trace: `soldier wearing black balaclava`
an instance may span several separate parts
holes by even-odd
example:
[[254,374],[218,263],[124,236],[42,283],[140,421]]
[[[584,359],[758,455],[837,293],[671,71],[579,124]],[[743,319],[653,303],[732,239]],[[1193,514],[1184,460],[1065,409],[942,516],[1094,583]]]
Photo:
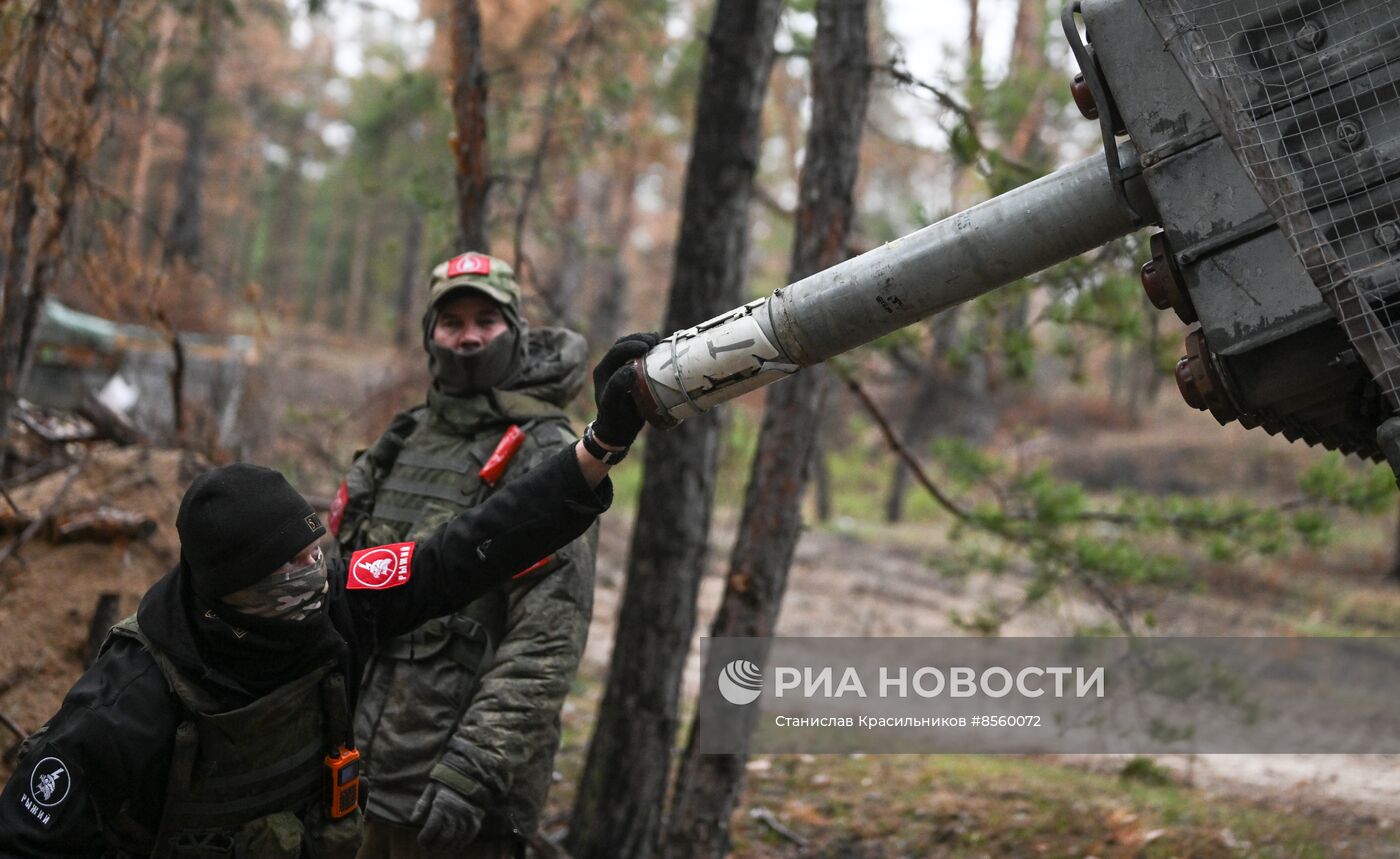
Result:
[[[360,859],[399,859],[439,853],[474,859],[514,856],[535,828],[551,780],[559,736],[559,713],[581,657],[591,612],[596,533],[591,530],[550,557],[548,579],[527,578],[496,589],[462,610],[382,644],[368,667],[355,725],[372,790],[366,810],[366,840]],[[432,380],[425,404],[394,417],[384,435],[357,460],[344,482],[342,515],[331,523],[343,553],[371,544],[411,539],[502,491],[576,437],[563,408],[584,385],[587,350],[583,337],[561,328],[529,329],[521,315],[521,295],[510,266],[499,258],[468,252],[439,264],[431,274],[422,336]]]
[[536,564],[586,532],[612,499],[606,473],[643,425],[629,392],[634,379],[627,363],[656,340],[646,335],[611,349],[594,373],[600,412],[588,439],[562,449],[479,506],[449,519],[419,540],[367,547],[343,559],[325,559],[317,543],[327,531],[308,503],[276,471],[242,463],[198,476],[184,496],[176,523],[181,545],[180,562],[147,591],[136,614],[114,627],[93,664],[68,693],[58,713],[23,745],[14,773],[0,794],[0,855],[7,857],[230,857],[350,859],[359,850],[362,824],[358,759],[351,723],[364,665],[376,647],[438,615],[458,609],[516,576],[548,577],[549,566]]

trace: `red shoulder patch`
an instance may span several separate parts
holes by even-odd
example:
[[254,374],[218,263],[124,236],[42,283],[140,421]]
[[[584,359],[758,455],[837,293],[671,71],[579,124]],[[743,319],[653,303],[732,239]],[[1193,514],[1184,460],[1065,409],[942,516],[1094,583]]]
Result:
[[448,262],[446,276],[450,278],[466,274],[477,275],[489,275],[491,271],[491,261],[489,257],[475,252],[470,252],[455,257]]
[[417,543],[408,542],[369,548],[353,553],[350,560],[347,584],[347,589],[370,589],[375,590],[391,588],[407,583],[411,575],[411,562]]
[[329,529],[333,535],[338,535],[342,524],[345,510],[348,503],[348,487],[346,482],[342,481],[339,488],[330,505],[328,512],[328,521]]

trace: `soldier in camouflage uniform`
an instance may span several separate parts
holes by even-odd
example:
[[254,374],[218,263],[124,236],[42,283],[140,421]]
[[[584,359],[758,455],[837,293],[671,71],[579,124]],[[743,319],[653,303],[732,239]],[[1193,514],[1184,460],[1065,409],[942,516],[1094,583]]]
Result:
[[[576,672],[590,620],[597,526],[546,561],[551,575],[526,577],[380,648],[368,666],[354,727],[369,785],[366,836],[360,859],[396,859],[445,851],[464,857],[516,856],[535,827],[550,783],[559,739],[559,711]],[[587,346],[580,335],[561,328],[528,331],[511,267],[496,258],[470,252],[438,265],[433,271],[422,333],[433,381],[426,404],[396,415],[383,435],[356,460],[341,489],[331,523],[343,554],[373,545],[418,539],[460,511],[481,503],[493,490],[490,460],[507,460],[495,486],[511,481],[577,437],[562,409],[585,382]],[[512,439],[521,446],[508,457]]]

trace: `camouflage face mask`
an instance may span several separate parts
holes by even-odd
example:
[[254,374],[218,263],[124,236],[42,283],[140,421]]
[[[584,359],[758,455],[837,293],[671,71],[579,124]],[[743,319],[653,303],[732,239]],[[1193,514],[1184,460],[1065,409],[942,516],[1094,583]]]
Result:
[[300,567],[285,566],[247,588],[222,597],[222,601],[230,607],[246,615],[280,621],[299,622],[319,614],[323,607],[328,582],[324,557],[318,548],[314,562]]
[[455,396],[466,396],[487,391],[503,384],[517,371],[523,359],[522,339],[516,327],[510,327],[482,348],[464,352],[445,348],[432,341],[427,343],[430,373],[444,393]]

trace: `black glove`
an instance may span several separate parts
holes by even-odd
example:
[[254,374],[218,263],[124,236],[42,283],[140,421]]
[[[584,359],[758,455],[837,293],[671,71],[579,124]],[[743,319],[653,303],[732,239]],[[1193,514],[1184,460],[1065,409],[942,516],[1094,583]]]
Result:
[[632,386],[637,382],[631,361],[648,353],[662,338],[655,332],[630,334],[618,339],[599,362],[593,371],[597,417],[593,424],[594,435],[601,443],[614,447],[625,448],[630,446],[644,425],[644,421],[631,395]]
[[430,782],[417,803],[411,818],[422,825],[417,840],[425,850],[440,852],[461,851],[477,837],[485,814],[467,799],[447,786],[436,782]]

